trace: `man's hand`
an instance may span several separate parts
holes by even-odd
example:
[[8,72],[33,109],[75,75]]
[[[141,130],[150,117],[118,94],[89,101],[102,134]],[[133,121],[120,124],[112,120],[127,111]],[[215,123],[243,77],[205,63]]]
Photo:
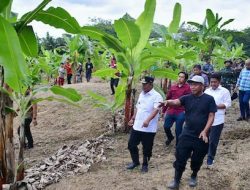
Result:
[[133,126],[134,122],[134,119],[131,119],[128,123],[129,126]]
[[147,128],[148,126],[150,121],[146,120],[143,122],[142,128],[143,127]]
[[199,138],[203,138],[201,139],[206,143],[208,143],[208,139],[207,134],[204,130],[200,133]]
[[158,109],[159,108],[165,106],[167,106],[167,99],[166,101],[160,102],[159,103]]
[[233,90],[233,92],[238,92],[239,88],[237,85]]

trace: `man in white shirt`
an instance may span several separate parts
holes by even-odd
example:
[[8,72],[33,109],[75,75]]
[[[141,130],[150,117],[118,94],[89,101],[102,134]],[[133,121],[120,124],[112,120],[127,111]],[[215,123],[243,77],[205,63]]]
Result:
[[215,115],[214,121],[211,128],[210,127],[209,141],[209,145],[207,162],[207,166],[210,167],[214,164],[213,163],[219,141],[220,136],[224,125],[225,119],[225,109],[231,106],[231,96],[229,91],[225,88],[220,85],[221,78],[221,74],[215,73],[211,75],[210,84],[210,88],[208,88],[205,92],[205,93],[214,97],[215,102],[217,106],[217,111]]
[[152,154],[153,143],[157,128],[159,113],[159,107],[160,103],[158,103],[163,101],[162,96],[156,91],[153,88],[154,78],[147,76],[142,80],[142,91],[139,96],[135,112],[129,123],[130,126],[134,125],[133,126],[128,144],[128,148],[130,152],[132,160],[132,163],[127,166],[127,169],[133,169],[140,165],[139,159],[138,146],[142,142],[143,152],[143,162],[141,170],[144,173],[148,171],[148,162]]

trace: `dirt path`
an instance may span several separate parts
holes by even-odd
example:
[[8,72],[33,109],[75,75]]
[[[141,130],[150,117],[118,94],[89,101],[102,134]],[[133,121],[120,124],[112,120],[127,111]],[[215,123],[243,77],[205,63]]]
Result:
[[[166,184],[173,178],[173,169],[172,164],[174,160],[174,143],[169,147],[165,147],[164,142],[165,136],[162,125],[160,121],[159,130],[156,136],[149,172],[145,174],[141,174],[139,169],[131,172],[125,170],[126,164],[130,162],[129,154],[127,147],[128,134],[119,133],[113,136],[115,144],[106,151],[107,160],[92,167],[88,173],[68,178],[62,179],[59,183],[48,186],[46,190],[59,190],[63,189],[68,190],[101,190],[105,189],[122,190],[161,190],[166,189]],[[55,103],[47,102],[39,105],[39,126],[31,128],[35,139],[34,149],[26,151],[25,155],[28,165],[32,165],[51,154],[58,149],[64,144],[70,144],[85,140],[91,137],[96,137],[105,131],[105,123],[108,119],[108,113],[92,108],[89,103],[82,103],[83,109],[79,110],[60,103]],[[221,142],[219,146],[214,169],[210,170],[203,167],[199,175],[199,185],[194,189],[201,190],[246,190],[250,189],[250,123],[244,122],[235,122],[238,115],[238,111],[237,104],[234,104],[232,108],[228,111],[225,129],[224,129]],[[106,96],[110,93],[108,84],[104,83],[85,83],[83,84],[71,85],[83,93],[90,89],[101,93]],[[184,174],[180,189],[190,189],[187,185],[187,181],[190,174],[189,163],[187,169]]]

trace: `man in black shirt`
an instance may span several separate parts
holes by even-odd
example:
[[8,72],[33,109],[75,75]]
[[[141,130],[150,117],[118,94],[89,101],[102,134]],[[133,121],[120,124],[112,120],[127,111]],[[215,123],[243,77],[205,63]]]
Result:
[[88,58],[88,60],[86,64],[85,63],[86,74],[86,78],[87,82],[89,82],[91,78],[92,73],[93,65],[90,58]]
[[185,110],[185,127],[184,127],[181,135],[180,135],[178,144],[176,148],[176,161],[174,162],[175,174],[174,180],[169,184],[168,189],[178,189],[181,178],[186,166],[187,161],[191,156],[191,168],[193,172],[189,181],[189,186],[194,188],[197,184],[197,174],[199,170],[208,151],[208,132],[213,122],[215,113],[217,110],[217,108],[213,97],[209,95],[203,93],[204,85],[204,78],[200,76],[194,76],[192,79],[188,80],[192,93],[193,94],[183,96],[178,99],[165,101],[164,104],[168,106],[184,106]]

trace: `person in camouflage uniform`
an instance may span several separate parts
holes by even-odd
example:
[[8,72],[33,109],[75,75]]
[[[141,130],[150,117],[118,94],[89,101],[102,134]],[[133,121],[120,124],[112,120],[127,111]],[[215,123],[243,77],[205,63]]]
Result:
[[228,60],[224,62],[225,66],[225,68],[223,68],[220,72],[222,78],[221,79],[221,85],[227,89],[228,89],[231,94],[232,90],[232,88],[233,90],[236,84],[236,81],[237,79],[235,71],[232,68],[232,64],[233,64],[231,60]]

